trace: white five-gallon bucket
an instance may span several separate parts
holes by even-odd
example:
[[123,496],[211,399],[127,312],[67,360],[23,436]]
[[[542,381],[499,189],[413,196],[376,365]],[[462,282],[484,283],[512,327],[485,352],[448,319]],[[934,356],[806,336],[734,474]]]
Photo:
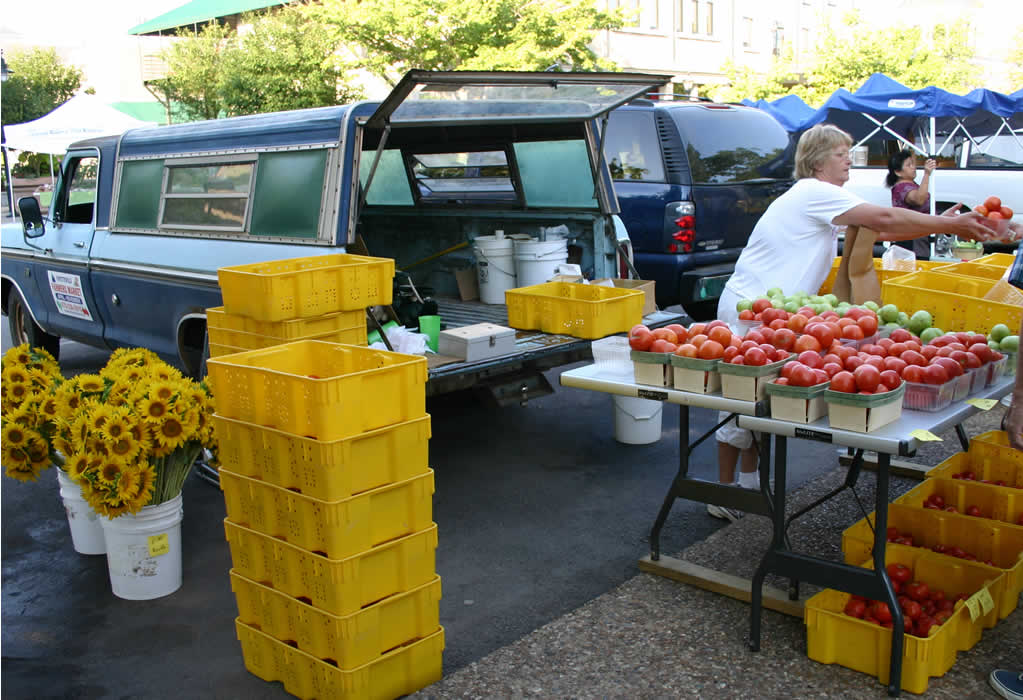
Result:
[[99,516],[82,496],[80,488],[60,467],[54,467],[57,473],[60,494],[67,516],[74,550],[81,554],[102,554],[106,552],[104,535]]
[[513,239],[495,235],[477,236],[474,241],[473,250],[477,260],[477,268],[481,302],[489,304],[505,304],[505,291],[516,287]]
[[613,399],[614,407],[614,431],[615,439],[620,443],[639,445],[657,442],[661,438],[663,402],[653,400],[614,395]]
[[144,507],[137,515],[125,514],[111,520],[106,518],[101,520],[106,542],[109,574],[113,593],[120,598],[130,600],[148,600],[168,595],[179,589],[182,583],[181,523],[183,516],[182,496],[178,496],[162,504]]
[[565,263],[568,257],[566,240],[562,238],[553,240],[541,241],[533,239],[516,241],[514,253],[516,275],[519,287],[523,287],[546,283],[549,279],[555,275],[559,265]]

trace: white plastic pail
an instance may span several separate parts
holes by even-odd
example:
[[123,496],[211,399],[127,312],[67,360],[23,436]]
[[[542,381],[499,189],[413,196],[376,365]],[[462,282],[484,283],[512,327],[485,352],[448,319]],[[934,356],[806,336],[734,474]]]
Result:
[[74,550],[79,553],[93,555],[106,553],[103,531],[99,516],[82,496],[80,488],[60,467],[55,467],[61,496],[67,516]]
[[549,279],[555,275],[558,266],[567,261],[567,240],[561,239],[542,241],[531,239],[516,241],[514,254],[516,275],[519,287],[523,287],[546,283]]
[[180,588],[182,582],[181,525],[183,510],[181,494],[160,505],[146,506],[137,514],[125,514],[112,519],[101,519],[106,545],[109,574],[113,593],[120,598],[130,600],[148,600],[168,595]]
[[514,240],[502,235],[501,239],[492,235],[477,237],[474,241],[473,250],[477,260],[477,267],[481,302],[491,304],[505,304],[505,290],[516,288],[516,279],[514,259]]
[[640,445],[656,442],[661,438],[663,405],[660,401],[615,395],[613,399],[614,407],[614,429],[615,439],[620,443]]

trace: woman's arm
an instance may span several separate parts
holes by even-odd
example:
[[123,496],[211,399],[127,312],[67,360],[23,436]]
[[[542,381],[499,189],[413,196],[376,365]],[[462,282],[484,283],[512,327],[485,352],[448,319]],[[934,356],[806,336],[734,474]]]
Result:
[[942,233],[953,234],[965,239],[984,241],[996,238],[995,231],[982,223],[983,217],[974,211],[956,216],[934,216],[906,209],[882,207],[865,203],[856,206],[833,219],[832,224],[865,226],[879,232],[879,240],[886,241],[909,240],[934,233]]
[[929,195],[929,181],[930,175],[936,166],[934,159],[928,159],[924,165],[924,173],[919,187],[915,188],[906,194],[905,199],[908,202],[918,207],[922,206],[928,201]]

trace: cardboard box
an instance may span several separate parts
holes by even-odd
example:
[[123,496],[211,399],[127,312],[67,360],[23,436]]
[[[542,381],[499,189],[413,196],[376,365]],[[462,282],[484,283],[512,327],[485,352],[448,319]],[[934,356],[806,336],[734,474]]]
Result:
[[458,288],[460,297],[462,301],[466,301],[479,299],[479,288],[477,267],[474,266],[455,270],[454,274]]
[[547,281],[552,282],[561,282],[581,284],[587,284],[589,283],[584,276],[578,275],[556,274]]
[[813,423],[828,414],[828,405],[823,397],[809,398],[799,398],[780,396],[772,396],[770,402],[771,418],[799,423]]
[[655,296],[655,281],[612,278],[601,278],[592,282],[591,284],[644,291],[645,299],[642,314],[644,317],[657,311]]
[[882,394],[869,395],[847,394],[827,390],[824,395],[828,405],[829,426],[835,428],[864,433],[870,432],[899,419],[901,415],[905,390],[905,382],[898,389]]
[[438,335],[438,352],[442,355],[457,357],[467,361],[475,361],[508,354],[515,352],[515,330],[490,323],[481,323],[442,331]]

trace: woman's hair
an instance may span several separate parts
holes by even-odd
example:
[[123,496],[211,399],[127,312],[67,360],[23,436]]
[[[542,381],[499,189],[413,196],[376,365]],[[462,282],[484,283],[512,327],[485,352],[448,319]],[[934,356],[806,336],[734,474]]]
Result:
[[895,185],[899,178],[896,171],[901,170],[906,160],[912,157],[912,152],[908,149],[902,149],[890,157],[888,163],[888,172],[886,178],[886,185],[889,189]]
[[794,177],[798,179],[813,177],[816,170],[826,159],[830,153],[836,146],[843,145],[850,147],[853,141],[849,134],[831,124],[818,124],[802,134],[796,147]]

